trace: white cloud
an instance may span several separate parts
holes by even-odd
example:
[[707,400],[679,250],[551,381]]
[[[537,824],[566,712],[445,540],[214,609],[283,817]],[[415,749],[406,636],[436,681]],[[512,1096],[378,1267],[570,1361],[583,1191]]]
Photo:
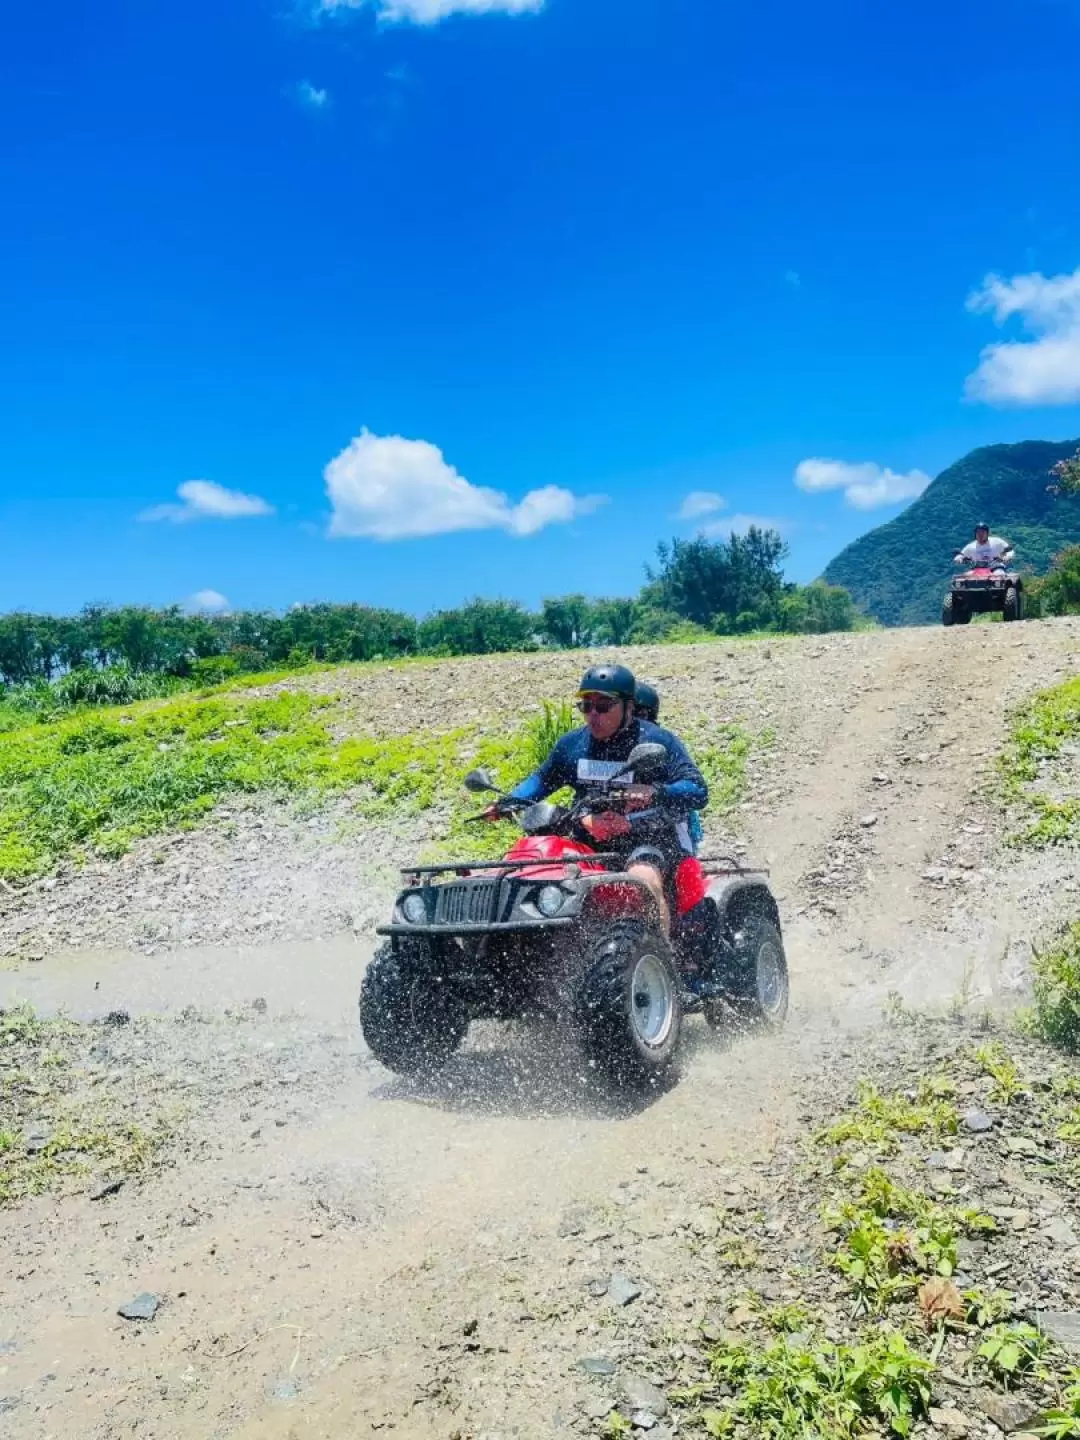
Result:
[[293,93],[299,104],[305,108],[316,110],[322,110],[329,104],[330,98],[328,89],[315,87],[310,81],[305,79],[296,86]]
[[539,12],[543,7],[546,0],[317,0],[316,11],[323,14],[359,9],[370,3],[375,5],[378,19],[388,22],[409,22],[421,25],[435,24],[453,15],[474,15],[499,13],[512,15]]
[[204,518],[227,519],[248,518],[275,514],[274,508],[260,497],[229,489],[211,481],[193,480],[182,483],[176,490],[182,504],[169,503],[156,506],[142,512],[138,518],[146,522],[167,521],[180,524]]
[[692,491],[685,497],[678,512],[677,519],[690,520],[718,512],[726,507],[727,503],[726,499],[715,492],[703,491]]
[[710,538],[744,533],[752,527],[764,530],[774,530],[783,536],[788,535],[795,526],[795,522],[786,518],[744,513],[736,513],[728,517],[715,521],[703,527],[700,533]]
[[842,488],[847,503],[856,509],[867,510],[900,503],[918,497],[931,482],[931,477],[917,469],[899,473],[871,462],[851,463],[827,458],[808,458],[796,467],[794,479],[798,487],[812,494]]
[[441,450],[429,442],[394,436],[376,436],[365,430],[325,467],[324,477],[333,512],[328,533],[334,537],[368,537],[385,541],[483,529],[501,529],[518,536],[532,535],[552,523],[564,523],[596,509],[606,498],[601,496],[581,497],[553,484],[531,491],[515,506],[504,492],[472,484],[444,460]]
[[785,273],[784,278],[786,283],[793,288],[801,288],[801,276],[799,272],[790,268]]
[[982,350],[978,367],[966,380],[966,393],[970,398],[992,404],[1041,405],[1071,404],[1080,401],[1080,267],[1072,273],[1048,278],[1037,272],[1007,279],[991,274],[967,300],[969,311],[991,314],[999,326],[1015,316],[1035,338],[1027,341],[1008,341],[990,345]]
[[184,607],[190,612],[221,613],[227,611],[230,607],[228,599],[219,592],[212,589],[206,589],[195,592],[184,603]]

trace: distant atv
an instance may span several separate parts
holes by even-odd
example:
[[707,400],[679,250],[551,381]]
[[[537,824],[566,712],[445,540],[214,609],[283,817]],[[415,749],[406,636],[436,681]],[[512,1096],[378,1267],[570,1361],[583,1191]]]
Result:
[[[973,614],[1001,612],[1004,622],[1022,620],[1024,600],[1022,579],[1017,572],[998,562],[973,567],[953,577],[942,607],[942,623],[946,626],[969,623]],[[962,556],[956,556],[957,563],[962,561]]]
[[[689,856],[680,864],[670,888],[674,936],[665,938],[651,893],[615,856],[598,851],[579,823],[588,814],[619,809],[625,794],[625,776],[645,784],[665,762],[663,746],[642,743],[619,771],[569,808],[500,798],[502,812],[518,814],[525,834],[500,862],[469,862],[407,869],[391,922],[377,929],[388,940],[377,951],[364,977],[360,1003],[362,1031],[374,1055],[393,1071],[409,1075],[439,1067],[455,1053],[474,1019],[512,1020],[537,1012],[570,1025],[590,1067],[619,1087],[639,1087],[653,1082],[674,1063],[684,1012],[702,1010],[713,1027],[736,1021],[765,1028],[780,1027],[787,1013],[789,982],[777,907],[764,875],[729,860],[703,863]],[[487,773],[474,770],[464,782],[473,793],[497,790]]]

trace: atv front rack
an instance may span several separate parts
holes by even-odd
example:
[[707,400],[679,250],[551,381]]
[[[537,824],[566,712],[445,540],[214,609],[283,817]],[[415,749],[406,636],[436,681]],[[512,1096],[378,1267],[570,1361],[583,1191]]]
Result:
[[580,861],[556,860],[546,860],[533,857],[511,861],[457,861],[431,866],[412,866],[404,868],[400,871],[402,878],[408,881],[445,874],[461,878],[478,871],[491,871],[510,872],[515,870],[541,868],[556,865],[566,869],[571,878],[576,878],[581,865],[601,864],[608,868],[625,862],[625,857],[609,853],[599,852],[581,856]]
[[[579,861],[546,861],[531,857],[527,859],[490,861],[453,861],[437,865],[404,867],[400,872],[403,879],[409,882],[427,877],[450,875],[460,878],[479,871],[508,873],[516,870],[554,864],[564,865],[570,878],[577,878],[581,865],[601,865],[611,869],[625,863],[626,856],[605,852],[598,852],[582,856]],[[706,875],[770,875],[770,869],[761,866],[745,864],[732,856],[724,854],[697,857]]]

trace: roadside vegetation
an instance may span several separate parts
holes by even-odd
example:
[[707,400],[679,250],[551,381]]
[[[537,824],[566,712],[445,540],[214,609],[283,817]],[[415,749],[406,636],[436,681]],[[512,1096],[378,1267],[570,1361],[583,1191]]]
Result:
[[[1018,844],[1041,848],[1053,845],[1076,845],[1080,838],[1080,676],[1076,676],[1037,695],[1013,716],[1008,745],[1000,763],[1007,795],[1019,816]],[[1023,1018],[1024,1027],[1032,1034],[1070,1053],[1080,1053],[1080,921],[1072,922],[1034,953],[1032,968],[1032,1006]]]
[[1015,805],[1019,820],[1017,843],[1036,846],[1075,842],[1080,839],[1080,725],[1080,676],[1076,676],[1037,695],[1014,714],[1001,767],[1007,798]]
[[140,1086],[111,1083],[100,1055],[108,1024],[88,1026],[61,1019],[44,1020],[27,1006],[0,1012],[0,1207],[46,1192],[84,1189],[97,1177],[97,1183],[113,1183],[148,1170],[169,1132],[168,1120]]
[[[678,1349],[679,1380],[668,1396],[680,1413],[680,1433],[743,1440],[800,1436],[847,1440],[866,1434],[981,1433],[987,1423],[1065,1440],[1080,1436],[1080,1377],[1047,1328],[1034,1324],[1032,1258],[1070,1287],[1063,1255],[1047,1260],[1046,1239],[1029,1233],[1030,1213],[997,1190],[986,1200],[980,1171],[1000,1155],[1011,1156],[1008,1187],[1069,1195],[1077,1177],[1078,1084],[1073,1074],[1032,1045],[970,1044],[955,1020],[908,1020],[892,1085],[863,1082],[853,1105],[828,1120],[784,1168],[768,1167],[761,1208],[719,1209],[724,1227],[717,1245],[701,1252],[703,1294],[726,1296],[727,1316],[703,1321],[701,1346]],[[740,1260],[740,1238],[761,1235],[763,1224],[783,1236],[768,1266]],[[632,1418],[612,1403],[611,1435]]]

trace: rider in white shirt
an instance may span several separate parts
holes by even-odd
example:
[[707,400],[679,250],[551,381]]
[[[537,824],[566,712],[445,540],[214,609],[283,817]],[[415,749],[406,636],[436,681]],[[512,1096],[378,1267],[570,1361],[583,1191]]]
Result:
[[974,567],[992,565],[997,563],[1006,564],[1012,559],[1014,552],[1012,546],[1002,538],[991,536],[988,525],[984,522],[979,522],[975,528],[975,539],[963,548],[955,558],[958,563],[964,562]]

